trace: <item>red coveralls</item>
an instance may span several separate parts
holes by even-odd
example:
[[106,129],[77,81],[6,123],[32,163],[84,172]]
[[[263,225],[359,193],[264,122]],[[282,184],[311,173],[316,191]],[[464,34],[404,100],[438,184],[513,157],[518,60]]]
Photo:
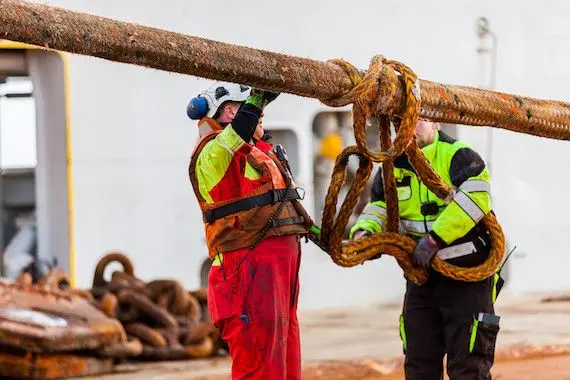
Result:
[[299,273],[300,253],[298,238],[294,236],[267,237],[251,252],[247,247],[224,254],[222,266],[212,266],[209,276],[208,305],[213,320],[221,331],[222,337],[229,345],[232,362],[232,379],[300,379],[301,366],[300,361],[300,340],[297,316],[297,301],[299,285]]
[[[300,238],[294,235],[268,237],[261,241],[252,252],[248,247],[222,253],[222,260],[215,260],[210,270],[208,284],[208,306],[212,320],[220,330],[223,339],[228,343],[232,360],[232,379],[300,379],[300,342],[297,309],[299,286]],[[259,186],[263,179],[253,180],[246,178],[244,174],[249,143],[235,152],[223,178],[209,193],[215,202],[227,200],[244,195]],[[271,149],[272,145],[259,140],[255,145],[266,154]]]

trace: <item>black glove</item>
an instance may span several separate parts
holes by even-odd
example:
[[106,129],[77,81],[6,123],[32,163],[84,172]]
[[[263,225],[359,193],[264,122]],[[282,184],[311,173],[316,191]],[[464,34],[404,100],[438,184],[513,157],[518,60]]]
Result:
[[271,102],[277,98],[281,94],[278,92],[272,92],[264,90],[252,88],[250,94],[246,100],[245,104],[252,104],[262,110]]
[[264,130],[264,134],[261,139],[261,140],[265,142],[269,142],[272,138],[272,136],[270,132]]
[[414,267],[420,267],[428,269],[431,265],[431,263],[436,254],[439,249],[439,246],[435,239],[429,234],[425,234],[418,242],[416,246],[412,255],[412,263]]

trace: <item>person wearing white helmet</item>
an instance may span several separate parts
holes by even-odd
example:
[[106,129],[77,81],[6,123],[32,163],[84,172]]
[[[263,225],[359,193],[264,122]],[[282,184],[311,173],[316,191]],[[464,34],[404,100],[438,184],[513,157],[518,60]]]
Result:
[[280,145],[274,146],[263,139],[264,133],[261,118],[265,107],[276,98],[279,94],[234,84],[217,83],[191,100],[187,108],[187,115],[194,120],[199,120],[200,139],[192,155],[189,167],[189,177],[202,212],[209,255],[212,260],[208,281],[208,306],[211,317],[229,347],[232,363],[232,379],[301,379],[299,328],[297,318],[297,305],[299,286],[300,236],[305,235],[313,223],[299,202],[300,197],[290,170],[285,151]]
[[198,124],[200,137],[204,136],[210,132],[215,130],[220,131],[235,117],[239,108],[250,94],[251,90],[249,86],[231,83],[218,83],[211,86],[196,97],[191,99],[187,107],[187,114],[190,119],[199,120]]

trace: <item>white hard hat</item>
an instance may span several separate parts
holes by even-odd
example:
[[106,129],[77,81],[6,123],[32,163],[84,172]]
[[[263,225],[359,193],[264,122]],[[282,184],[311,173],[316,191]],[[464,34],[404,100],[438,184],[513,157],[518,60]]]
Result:
[[207,116],[211,118],[215,115],[219,108],[224,102],[229,101],[242,102],[246,100],[250,93],[250,87],[243,85],[231,83],[216,83],[198,96],[206,98],[208,105],[208,109]]

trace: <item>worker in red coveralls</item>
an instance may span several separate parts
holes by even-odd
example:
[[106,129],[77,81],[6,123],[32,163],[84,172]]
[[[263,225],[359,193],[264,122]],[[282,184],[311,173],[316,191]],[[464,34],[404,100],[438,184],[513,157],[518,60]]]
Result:
[[263,110],[278,94],[234,84],[217,83],[190,101],[186,112],[191,119],[197,120],[201,137],[191,157],[189,172],[192,186],[202,211],[207,244],[212,262],[208,283],[208,305],[212,319],[229,347],[232,363],[232,379],[299,379],[301,371],[299,329],[297,317],[297,306],[299,286],[300,236],[306,234],[312,222],[298,201],[300,198],[282,147],[265,142],[262,122]]

